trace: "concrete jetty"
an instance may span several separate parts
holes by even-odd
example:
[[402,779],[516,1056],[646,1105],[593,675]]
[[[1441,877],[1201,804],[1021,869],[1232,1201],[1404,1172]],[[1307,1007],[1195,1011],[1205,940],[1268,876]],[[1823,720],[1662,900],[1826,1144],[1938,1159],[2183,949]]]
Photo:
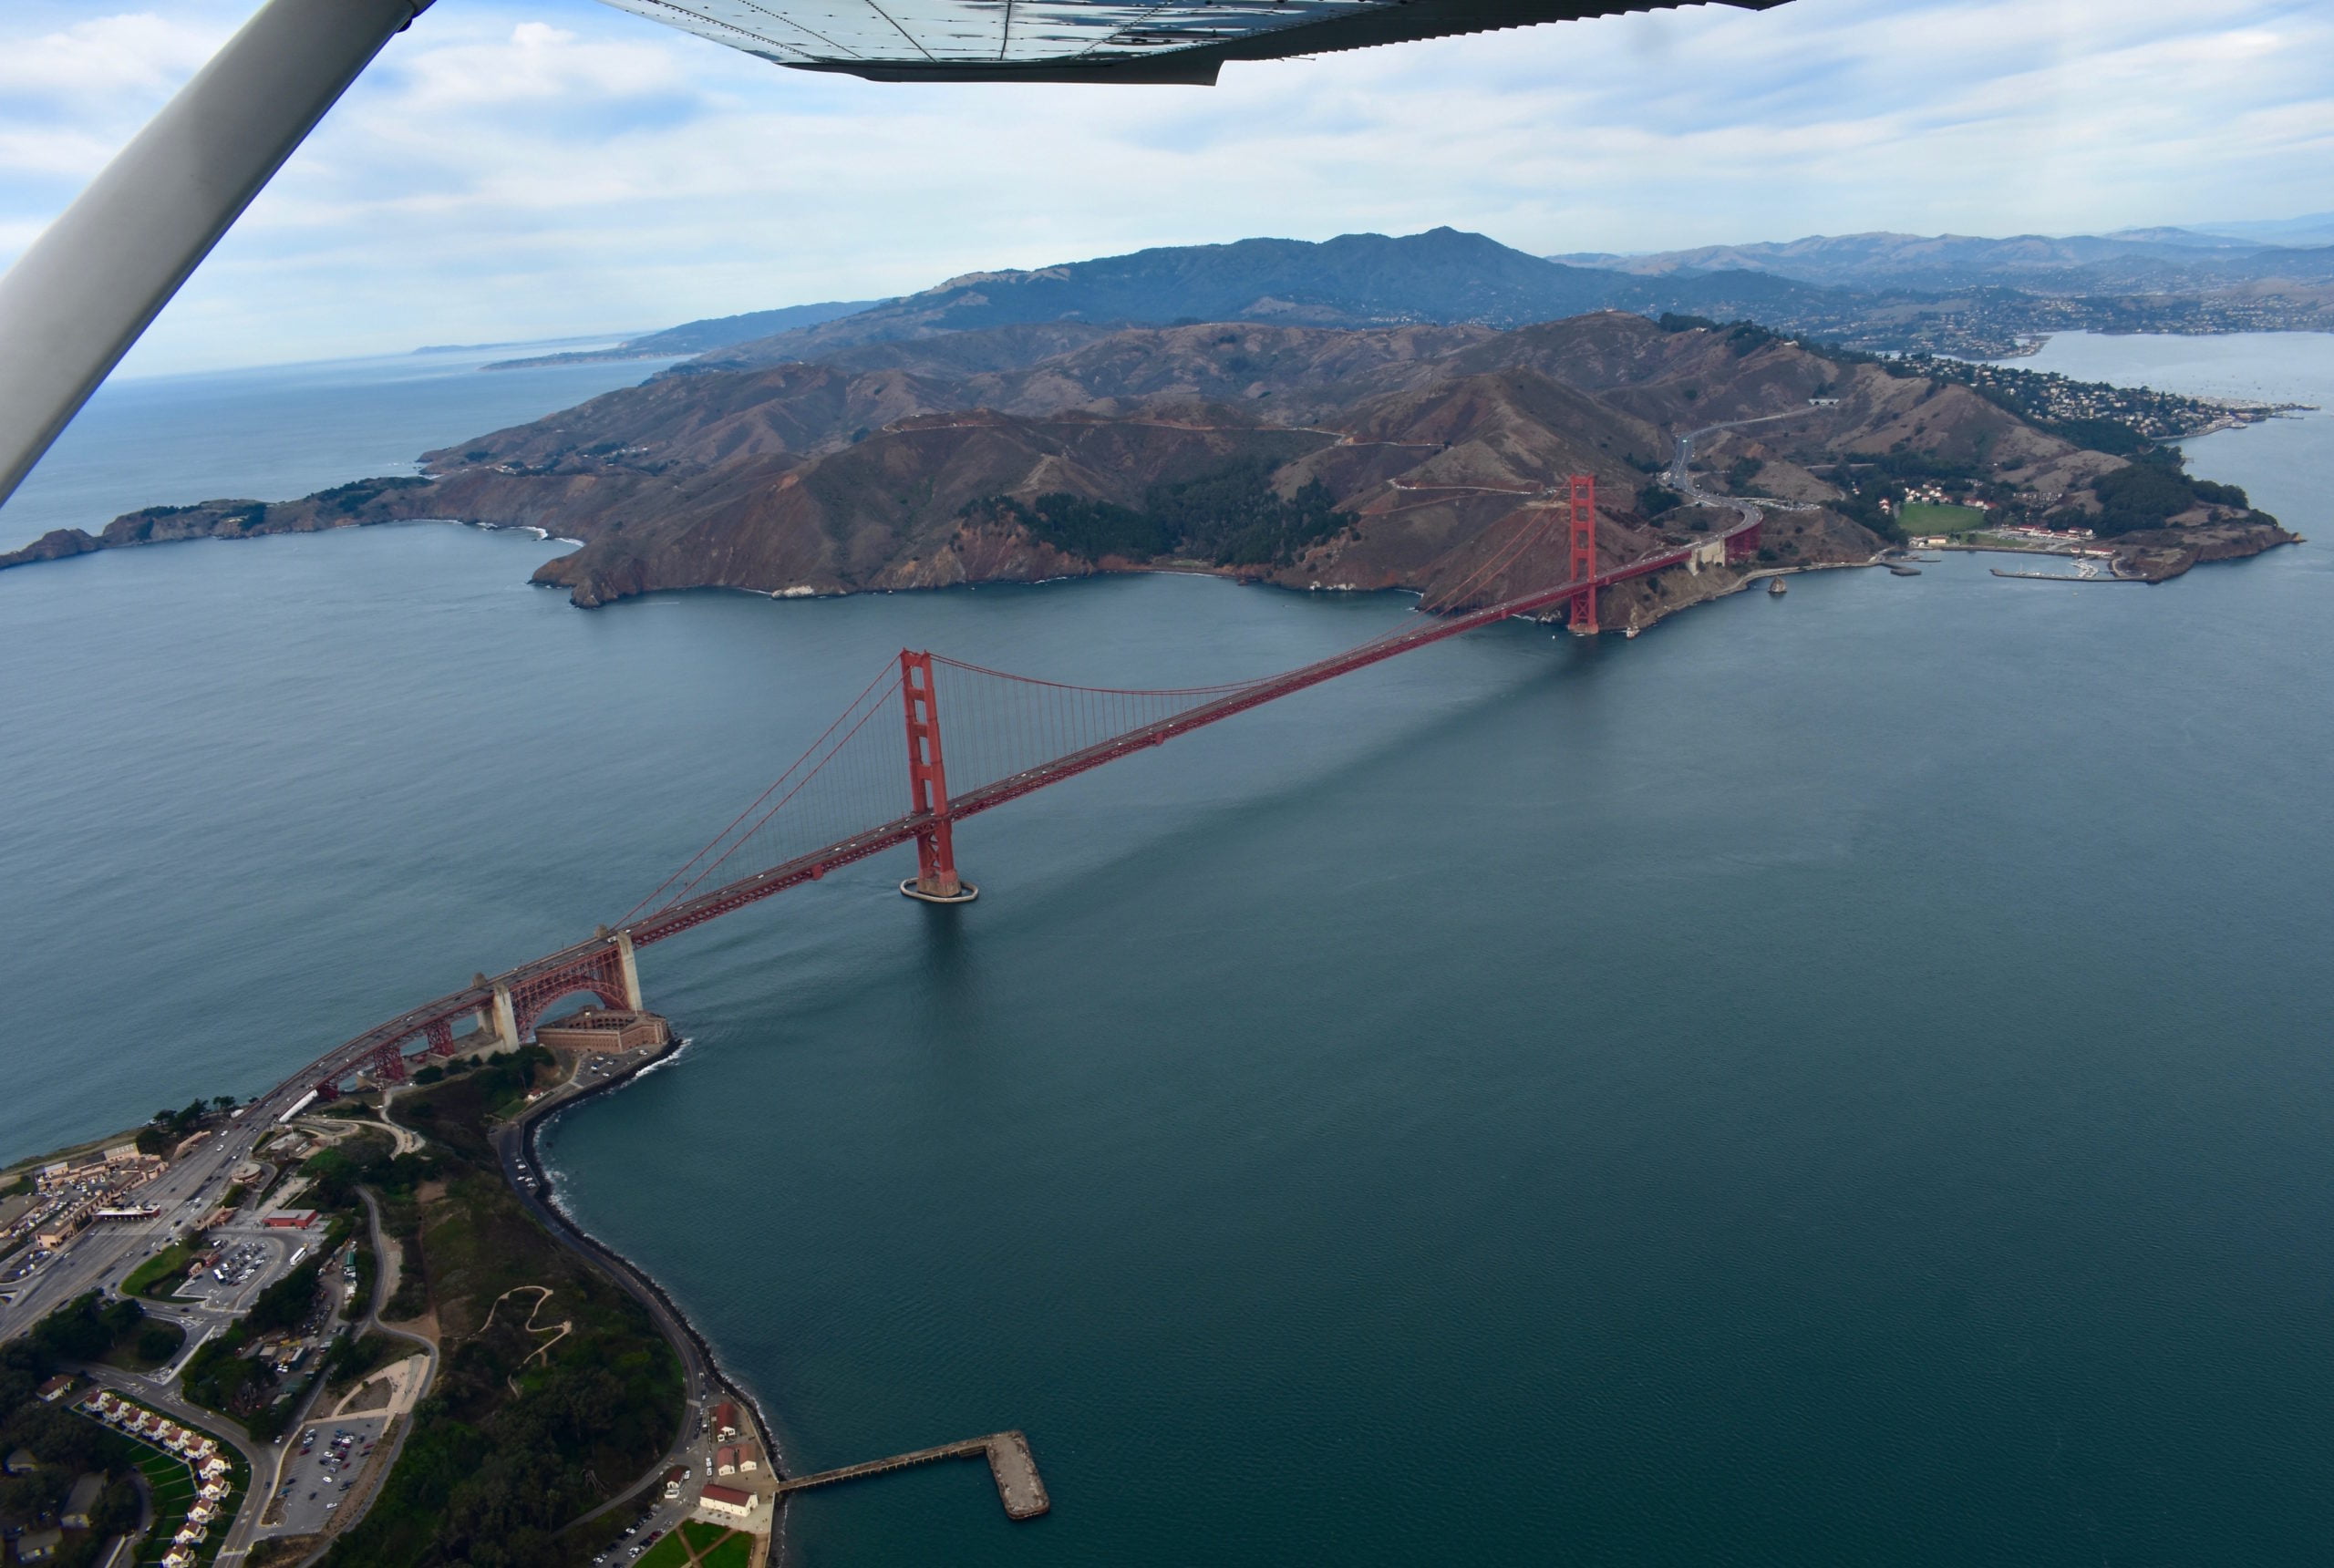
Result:
[[1049,1501],[1024,1433],[1013,1430],[916,1450],[782,1481],[775,1490],[780,1499],[796,1491],[861,1479],[938,1460],[986,1457],[1001,1501],[1008,1517],[1018,1521],[1037,1517],[1049,1511]]

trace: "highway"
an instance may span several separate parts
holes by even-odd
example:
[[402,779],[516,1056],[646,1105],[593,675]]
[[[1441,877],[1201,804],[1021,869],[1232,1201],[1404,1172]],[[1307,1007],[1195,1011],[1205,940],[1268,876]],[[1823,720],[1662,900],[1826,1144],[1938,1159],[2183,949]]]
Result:
[[[253,1157],[253,1147],[312,1084],[305,1068],[245,1109],[239,1118],[128,1198],[160,1209],[153,1219],[87,1227],[28,1276],[0,1295],[0,1340],[26,1331],[46,1314],[95,1289],[119,1295],[129,1274],[215,1207],[235,1166]],[[221,1437],[240,1450],[252,1467],[252,1491],[222,1544],[221,1563],[238,1562],[262,1531],[258,1522],[315,1402],[274,1445],[253,1443],[234,1422],[190,1405],[171,1391],[181,1369],[201,1343],[245,1311],[261,1290],[279,1277],[297,1246],[321,1238],[263,1229],[253,1214],[220,1233],[232,1243],[253,1243],[268,1250],[267,1262],[242,1284],[184,1302],[141,1301],[150,1315],[182,1326],[187,1341],[172,1362],[145,1376],[101,1367],[88,1369],[98,1381]],[[689,1512],[690,1498],[667,1505],[656,1490],[672,1465],[692,1466],[702,1479],[704,1456],[695,1453],[715,1403],[730,1398],[750,1412],[753,1403],[723,1383],[700,1342],[661,1293],[622,1259],[583,1236],[540,1195],[547,1189],[529,1150],[528,1131],[542,1116],[606,1085],[597,1083],[548,1097],[517,1123],[496,1130],[494,1142],[514,1191],[556,1237],[589,1256],[645,1306],[681,1359],[687,1404],[667,1458],[594,1513],[604,1513],[648,1493],[657,1498],[656,1527],[668,1529]],[[383,1234],[369,1194],[365,1194],[378,1268],[372,1304],[352,1335],[374,1329],[410,1340],[429,1354],[431,1382],[439,1360],[434,1346],[379,1321],[378,1306],[397,1286],[396,1244]],[[370,1474],[386,1474],[411,1426],[403,1422],[388,1450],[377,1456]]]
[[1815,503],[1785,501],[1766,498],[1745,498],[1720,495],[1702,490],[1693,475],[1690,465],[1694,445],[1699,438],[1723,431],[1802,417],[1817,411],[1812,405],[1779,413],[1714,424],[1676,437],[1673,461],[1667,476],[1672,486],[1692,501],[1708,506],[1734,509],[1742,527],[1760,521],[1761,510],[1799,511],[1819,510]]
[[[267,1126],[262,1106],[253,1106],[225,1130],[214,1134],[152,1181],[125,1195],[123,1202],[159,1206],[160,1212],[150,1221],[109,1222],[87,1227],[26,1278],[0,1291],[0,1339],[14,1336],[57,1307],[93,1289],[119,1291],[120,1283],[138,1265],[214,1206],[226,1189],[228,1172],[251,1155],[252,1146]],[[280,1087],[270,1099],[285,1093]]]
[[[253,1145],[275,1126],[274,1118],[305,1091],[295,1078],[279,1086],[126,1200],[160,1208],[152,1220],[89,1225],[0,1299],[0,1340],[26,1332],[48,1313],[95,1289],[119,1295],[129,1274],[217,1206],[235,1166],[253,1157]],[[235,1447],[251,1465],[252,1491],[223,1539],[218,1562],[232,1564],[249,1549],[271,1483],[290,1439],[270,1445],[253,1442],[234,1421],[191,1405],[173,1392],[179,1373],[202,1342],[247,1310],[257,1295],[278,1277],[298,1247],[321,1243],[321,1233],[268,1231],[252,1215],[218,1233],[234,1243],[253,1243],[267,1252],[266,1263],[238,1286],[213,1289],[199,1299],[165,1302],[140,1300],[149,1316],[179,1324],[187,1340],[170,1364],[142,1375],[101,1366],[84,1368],[101,1385],[143,1401]]]

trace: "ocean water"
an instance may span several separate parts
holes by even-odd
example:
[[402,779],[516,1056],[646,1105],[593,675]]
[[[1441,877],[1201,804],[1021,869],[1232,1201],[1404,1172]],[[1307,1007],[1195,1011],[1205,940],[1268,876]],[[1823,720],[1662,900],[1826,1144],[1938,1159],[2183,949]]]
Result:
[[489,349],[440,349],[369,359],[122,379],[104,384],[0,511],[0,551],[15,549],[53,528],[79,527],[94,534],[116,516],[144,506],[232,498],[284,500],[354,479],[418,472],[420,452],[527,420],[645,378],[672,361],[649,360],[486,372],[481,365],[526,354],[524,346]]
[[[2315,1563],[2334,1524],[2334,1057],[2329,1057],[2334,570],[2315,544],[2149,586],[2008,583],[1963,555],[1912,577],[1823,573],[1590,647],[1505,625],[1359,674],[975,820],[958,836],[980,903],[941,912],[899,899],[895,852],[646,951],[645,985],[695,1043],[678,1062],[561,1120],[546,1144],[573,1212],[663,1280],[777,1419],[791,1461],[818,1468],[1012,1426],[1028,1432],[1056,1510],[1012,1526],[977,1464],[942,1466],[802,1500],[789,1545],[809,1563]],[[1179,576],[808,603],[675,593],[586,614],[523,582],[552,547],[522,536],[422,525],[104,554],[0,575],[0,882],[11,916],[0,1149],[24,1153],[206,1092],[249,1091],[375,1018],[611,919],[722,823],[902,645],[1062,679],[1176,685],[1270,670],[1349,644],[1410,613],[1401,599],[1296,596]],[[2200,440],[2194,459],[2307,533],[2328,534],[2321,416]],[[2272,392],[2326,402],[2315,359]]]
[[2252,501],[2303,533],[2325,531],[2328,481],[2334,474],[2334,334],[2250,334],[2184,338],[2139,335],[2065,334],[2051,337],[2035,356],[2013,362],[2021,367],[2181,394],[2263,402],[2316,405],[2316,411],[2281,418],[2269,424],[2215,433],[2184,444],[2193,473],[2246,488]]

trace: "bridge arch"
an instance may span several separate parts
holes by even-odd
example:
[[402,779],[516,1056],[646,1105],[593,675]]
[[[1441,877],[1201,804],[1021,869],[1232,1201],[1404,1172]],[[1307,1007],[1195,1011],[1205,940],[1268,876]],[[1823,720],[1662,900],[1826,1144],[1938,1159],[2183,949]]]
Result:
[[517,982],[510,986],[513,1024],[520,1042],[531,1037],[536,1026],[555,1004],[576,993],[589,994],[611,1010],[634,1010],[638,999],[631,994],[621,950],[613,943],[573,962]]

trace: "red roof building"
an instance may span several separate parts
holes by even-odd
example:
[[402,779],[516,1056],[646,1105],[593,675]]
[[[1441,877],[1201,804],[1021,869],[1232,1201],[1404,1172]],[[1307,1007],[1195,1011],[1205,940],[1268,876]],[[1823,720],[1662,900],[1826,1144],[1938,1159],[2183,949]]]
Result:
[[702,1488],[699,1501],[702,1507],[713,1512],[742,1518],[751,1516],[758,1501],[753,1494],[739,1489],[710,1483]]

